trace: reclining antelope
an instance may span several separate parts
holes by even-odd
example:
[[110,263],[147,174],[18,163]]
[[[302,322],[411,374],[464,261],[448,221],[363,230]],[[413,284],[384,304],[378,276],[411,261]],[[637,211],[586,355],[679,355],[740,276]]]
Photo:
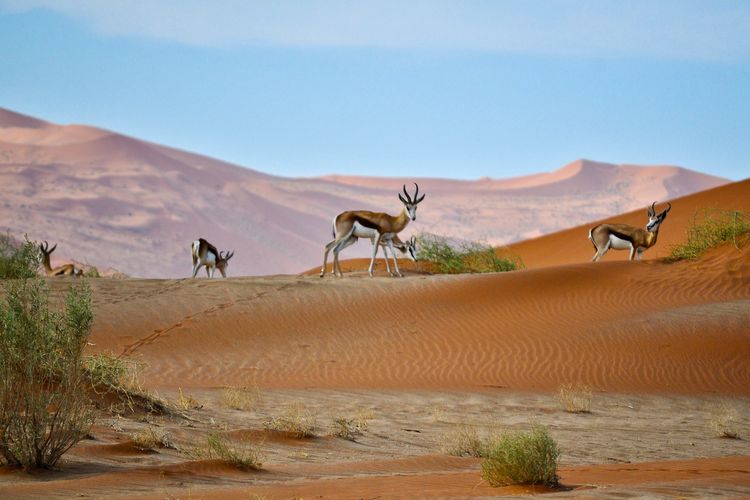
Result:
[[205,266],[206,271],[208,278],[213,278],[216,269],[219,269],[222,277],[226,278],[226,270],[229,261],[234,255],[233,251],[224,253],[219,251],[205,239],[200,238],[192,243],[191,249],[193,266],[192,277],[195,278],[200,267]]
[[[342,277],[339,261],[339,253],[345,248],[353,244],[360,238],[369,238],[373,244],[373,253],[367,273],[372,277],[375,258],[379,247],[383,241],[395,257],[393,238],[406,227],[409,222],[416,220],[416,210],[418,205],[425,198],[424,194],[419,198],[419,186],[415,183],[416,190],[413,198],[408,194],[404,184],[403,189],[404,197],[399,193],[399,198],[404,207],[402,212],[396,216],[380,212],[362,211],[344,211],[333,219],[333,232],[334,240],[325,245],[323,265],[319,277],[325,277],[328,254],[332,249],[334,254],[333,271],[335,276]],[[397,274],[401,275],[397,263],[395,263]]]
[[44,241],[44,243],[39,245],[39,249],[42,256],[42,264],[47,275],[48,276],[83,276],[83,270],[75,267],[73,264],[66,264],[53,268],[51,267],[50,256],[57,247],[57,243],[50,249],[47,241]]
[[618,250],[630,250],[629,260],[633,260],[634,254],[640,261],[643,252],[656,244],[660,226],[671,209],[671,203],[662,213],[656,214],[655,207],[656,201],[648,209],[648,222],[645,229],[623,224],[603,224],[596,226],[589,231],[589,238],[597,251],[591,261],[598,261],[605,255],[610,248]]

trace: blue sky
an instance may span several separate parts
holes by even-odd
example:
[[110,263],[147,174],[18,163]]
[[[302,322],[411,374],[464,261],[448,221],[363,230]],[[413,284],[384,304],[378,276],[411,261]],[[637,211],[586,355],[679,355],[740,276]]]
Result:
[[0,106],[60,123],[85,123],[220,158],[262,171],[287,176],[311,176],[332,173],[390,176],[434,176],[455,178],[504,177],[551,170],[580,157],[619,163],[676,164],[734,179],[750,177],[750,1],[637,0],[457,1],[248,1],[0,0]]

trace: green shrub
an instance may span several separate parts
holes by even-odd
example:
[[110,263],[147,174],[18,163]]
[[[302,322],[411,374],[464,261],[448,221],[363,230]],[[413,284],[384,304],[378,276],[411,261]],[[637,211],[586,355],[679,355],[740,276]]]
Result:
[[520,257],[513,255],[508,255],[504,257],[498,256],[494,248],[488,245],[477,242],[471,242],[451,243],[447,238],[427,233],[423,233],[418,236],[417,248],[418,252],[418,260],[433,263],[435,272],[446,274],[473,273],[503,272],[516,270],[524,267]]
[[92,266],[89,270],[84,273],[84,277],[95,278],[100,278],[101,276],[99,272],[97,267]]
[[[67,450],[87,434],[93,421],[93,414],[86,387],[82,355],[93,321],[90,289],[85,282],[77,283],[68,293],[64,310],[58,311],[50,309],[48,298],[49,292],[43,279],[36,277],[18,280],[8,280],[3,284],[4,296],[0,303],[0,456],[9,464],[26,468],[52,468]],[[30,243],[26,242],[24,249],[30,248]]]
[[40,264],[40,257],[39,250],[35,242],[27,240],[22,243],[16,241],[8,234],[0,235],[0,278],[9,279],[17,279],[30,278],[37,275],[37,270]]
[[750,233],[750,217],[743,212],[734,210],[707,209],[695,214],[693,222],[687,232],[687,240],[683,243],[672,247],[668,260],[675,261],[697,259],[707,250],[726,242],[731,242],[736,248],[740,248],[747,240]]
[[557,471],[557,463],[559,456],[559,450],[556,443],[549,434],[546,427],[535,425],[530,432],[510,432],[502,434],[489,446],[487,456],[482,463],[482,476],[491,486],[501,486],[515,484],[538,484],[550,486],[556,486],[558,482]]

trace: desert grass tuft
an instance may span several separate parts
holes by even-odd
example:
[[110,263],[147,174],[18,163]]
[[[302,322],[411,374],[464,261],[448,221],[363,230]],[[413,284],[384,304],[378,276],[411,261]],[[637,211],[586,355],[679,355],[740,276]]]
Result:
[[143,363],[108,352],[85,356],[83,364],[86,375],[94,391],[100,395],[113,394],[120,402],[120,409],[132,412],[142,410],[150,413],[168,415],[174,413],[174,409],[169,403],[143,388],[140,383],[139,373],[143,368]]
[[355,441],[357,437],[363,434],[367,429],[367,420],[357,419],[359,418],[349,419],[342,417],[337,417],[332,419],[329,429],[328,435],[351,441]]
[[221,393],[221,400],[224,405],[232,409],[248,411],[256,408],[262,403],[262,395],[260,389],[254,385],[249,387],[225,387]]
[[740,431],[741,423],[741,416],[737,409],[726,403],[722,403],[711,408],[707,424],[710,430],[718,437],[733,439],[741,439]]
[[513,255],[499,256],[493,247],[479,242],[451,242],[448,238],[428,233],[423,233],[418,236],[418,261],[428,261],[433,272],[445,274],[474,273],[505,272],[524,268],[520,257]]
[[203,405],[199,403],[196,399],[189,395],[185,395],[181,388],[182,387],[178,387],[178,393],[177,406],[182,410],[193,410],[202,409]]
[[557,393],[557,400],[564,411],[571,413],[590,413],[592,404],[592,393],[591,388],[583,384],[577,383],[567,383],[560,386]]
[[516,484],[536,484],[554,487],[558,484],[557,465],[560,453],[557,444],[550,435],[546,427],[534,425],[529,432],[510,432],[504,433],[495,438],[490,444],[487,451],[487,456],[481,464],[483,478],[492,486],[502,486]]
[[134,446],[139,449],[145,451],[154,450],[157,448],[175,448],[172,442],[171,434],[168,432],[162,432],[150,425],[149,426],[131,436]]
[[262,467],[262,448],[261,444],[243,441],[235,442],[231,442],[224,436],[216,432],[213,432],[208,435],[204,446],[192,449],[191,455],[195,458],[200,459],[217,459],[246,471],[255,470],[260,470]]
[[483,457],[487,455],[488,445],[487,440],[481,438],[476,427],[463,424],[442,436],[440,449],[443,453],[454,456],[465,457]]
[[298,438],[310,438],[315,436],[317,417],[313,412],[304,408],[299,404],[295,404],[289,406],[283,410],[281,414],[270,417],[263,423],[267,429],[287,433],[292,436]]
[[671,261],[690,260],[698,259],[703,253],[709,249],[728,242],[738,248],[744,245],[750,237],[750,215],[737,210],[706,209],[695,213],[693,222],[687,232],[687,238],[684,243],[673,246],[667,259]]

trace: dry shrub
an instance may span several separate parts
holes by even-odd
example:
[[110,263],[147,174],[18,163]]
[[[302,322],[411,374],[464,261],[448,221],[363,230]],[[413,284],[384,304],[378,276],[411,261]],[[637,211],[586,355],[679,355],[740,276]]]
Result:
[[250,387],[227,387],[222,390],[221,397],[222,403],[229,408],[239,410],[250,410],[255,408],[261,403],[262,399],[260,389],[254,385]]
[[355,437],[362,435],[367,428],[367,420],[356,419],[349,419],[342,417],[333,418],[333,419],[329,427],[329,435],[351,441],[355,441]]
[[559,387],[557,394],[557,399],[563,410],[570,413],[590,413],[592,404],[592,393],[591,388],[585,385],[577,383],[566,383]]
[[202,409],[203,405],[199,403],[196,399],[189,395],[185,395],[180,386],[178,389],[178,396],[177,405],[180,409],[185,410]]
[[128,358],[117,356],[110,352],[105,352],[84,357],[84,365],[86,374],[94,391],[99,395],[114,395],[120,403],[119,408],[112,408],[114,412],[119,413],[126,411],[134,412],[138,409],[155,414],[169,415],[174,413],[173,408],[164,400],[143,388],[140,382],[140,373],[145,365],[141,362]]
[[462,424],[455,429],[447,433],[441,437],[441,451],[449,455],[465,457],[469,456],[474,457],[481,457],[486,456],[488,443],[481,438],[475,426]]
[[309,410],[304,409],[301,405],[296,404],[289,406],[279,415],[268,418],[264,424],[267,429],[287,433],[296,438],[307,438],[315,436],[317,416]]
[[231,442],[224,436],[216,432],[208,434],[205,446],[198,448],[192,449],[192,457],[199,459],[217,459],[232,465],[242,470],[260,470],[262,467],[262,455],[261,444],[243,441],[235,442]]
[[710,430],[718,437],[734,439],[741,439],[740,431],[741,419],[740,413],[733,407],[726,403],[722,403],[711,408],[710,415],[707,423]]
[[23,277],[3,282],[4,296],[0,302],[0,457],[8,464],[25,468],[52,468],[68,449],[87,435],[94,418],[90,399],[87,392],[82,353],[88,338],[93,320],[90,289],[84,281],[69,289],[64,309],[60,311],[50,309],[48,298],[49,292],[43,279]]
[[132,439],[135,447],[143,451],[153,450],[158,447],[165,448],[174,448],[172,441],[171,434],[168,432],[162,432],[149,425],[143,430],[132,435]]
[[557,444],[549,434],[546,427],[534,425],[530,432],[507,432],[494,439],[487,449],[487,456],[482,463],[482,476],[491,486],[502,486],[516,484],[538,484],[550,486],[558,485],[557,462],[560,454]]

